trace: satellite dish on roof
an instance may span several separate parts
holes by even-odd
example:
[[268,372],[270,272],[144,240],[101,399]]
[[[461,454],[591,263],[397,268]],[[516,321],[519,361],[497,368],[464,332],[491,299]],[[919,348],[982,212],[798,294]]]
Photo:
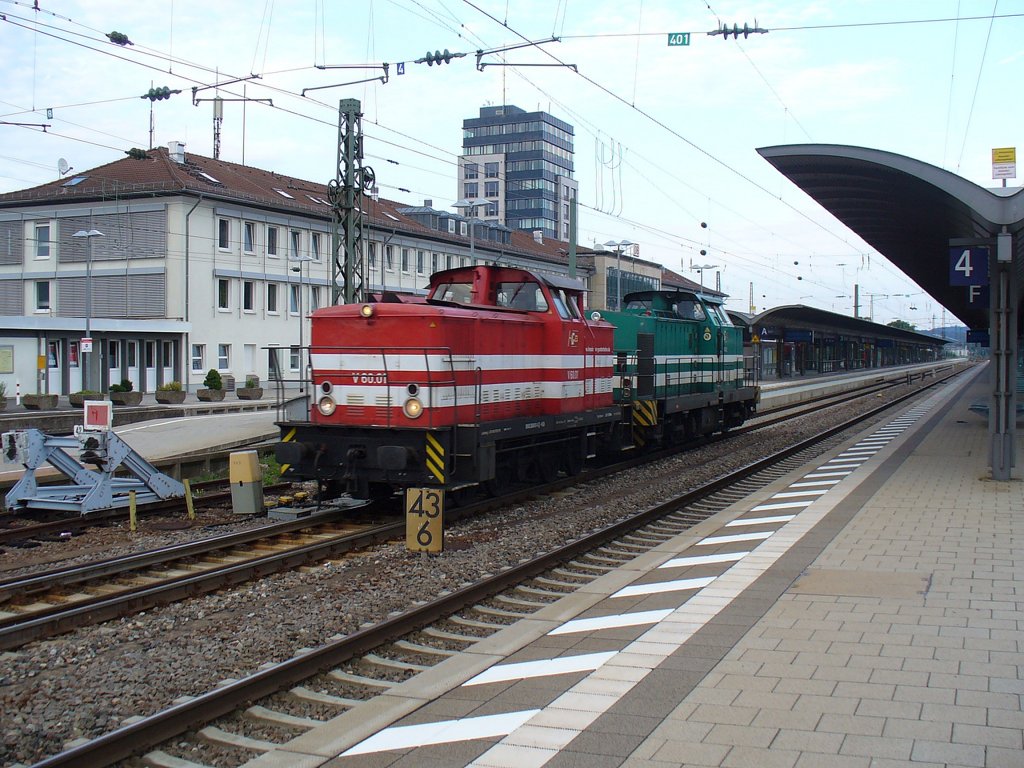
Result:
[[68,161],[64,158],[59,158],[58,163],[58,172],[61,177],[67,174],[72,169],[69,165]]

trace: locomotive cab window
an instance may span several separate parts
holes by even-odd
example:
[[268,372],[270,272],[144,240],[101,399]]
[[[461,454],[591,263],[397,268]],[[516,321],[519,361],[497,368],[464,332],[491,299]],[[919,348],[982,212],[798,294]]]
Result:
[[471,283],[455,283],[439,284],[432,297],[437,300],[466,304],[470,303],[472,298]]
[[515,309],[528,311],[547,312],[548,304],[540,285],[535,282],[504,282],[497,285],[497,305]]
[[706,317],[704,309],[700,302],[694,299],[683,299],[674,303],[674,310],[677,317],[690,320],[705,320]]
[[581,317],[575,296],[570,295],[562,289],[556,288],[552,288],[552,301],[559,316],[563,319],[574,319],[579,320]]

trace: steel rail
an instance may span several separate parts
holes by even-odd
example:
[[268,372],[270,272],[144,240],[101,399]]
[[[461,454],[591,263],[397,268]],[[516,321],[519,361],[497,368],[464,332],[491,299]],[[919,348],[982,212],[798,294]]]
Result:
[[99,738],[40,761],[32,768],[102,768],[139,752],[147,750],[196,726],[210,721],[370,651],[382,644],[427,625],[559,565],[667,514],[824,441],[869,419],[940,383],[944,378],[891,401],[690,491],[677,498],[658,505],[493,576],[387,619],[380,624],[354,633],[322,647],[257,672],[250,676],[211,691],[103,735]]

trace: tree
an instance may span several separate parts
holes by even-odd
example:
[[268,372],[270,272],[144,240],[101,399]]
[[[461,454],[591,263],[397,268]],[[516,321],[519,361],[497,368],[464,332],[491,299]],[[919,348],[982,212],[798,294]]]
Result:
[[909,331],[915,331],[916,327],[915,325],[903,320],[893,320],[886,325],[889,327],[895,328]]

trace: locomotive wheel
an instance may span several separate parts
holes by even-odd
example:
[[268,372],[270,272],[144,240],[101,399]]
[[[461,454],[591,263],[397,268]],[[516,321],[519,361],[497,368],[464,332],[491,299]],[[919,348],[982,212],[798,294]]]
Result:
[[582,471],[584,463],[584,458],[580,446],[577,444],[569,446],[569,450],[564,455],[563,468],[568,476],[573,477],[577,475]]
[[545,483],[551,483],[558,477],[560,464],[558,453],[556,449],[549,448],[538,452],[535,460],[541,481]]
[[509,457],[499,457],[496,462],[495,471],[495,477],[484,482],[484,487],[487,493],[492,496],[499,496],[507,492],[511,487],[513,479],[513,466]]

